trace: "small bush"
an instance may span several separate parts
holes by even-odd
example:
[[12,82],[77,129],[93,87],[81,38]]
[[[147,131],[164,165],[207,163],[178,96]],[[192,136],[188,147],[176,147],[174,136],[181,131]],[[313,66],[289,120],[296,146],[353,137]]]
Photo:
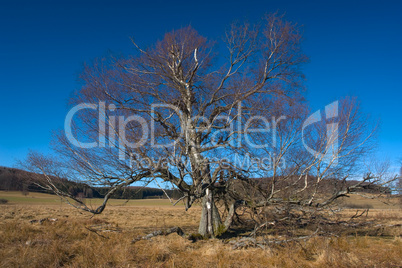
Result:
[[6,199],[0,198],[0,204],[4,204],[8,203],[8,200]]

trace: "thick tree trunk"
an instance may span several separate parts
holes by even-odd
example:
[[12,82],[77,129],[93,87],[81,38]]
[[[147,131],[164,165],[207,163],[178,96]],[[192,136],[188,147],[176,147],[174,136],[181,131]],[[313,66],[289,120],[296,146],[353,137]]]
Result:
[[205,237],[215,237],[220,235],[220,230],[222,227],[222,225],[220,217],[219,212],[215,204],[213,197],[213,193],[208,188],[205,195],[202,200],[202,214],[199,226],[199,234]]

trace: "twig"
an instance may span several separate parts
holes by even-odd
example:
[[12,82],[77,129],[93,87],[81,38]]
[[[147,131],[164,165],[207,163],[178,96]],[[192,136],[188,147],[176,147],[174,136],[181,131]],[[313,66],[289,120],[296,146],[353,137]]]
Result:
[[108,239],[110,238],[108,237],[107,237],[97,232],[96,230],[88,228],[89,227],[84,227],[89,231],[90,231],[103,238]]

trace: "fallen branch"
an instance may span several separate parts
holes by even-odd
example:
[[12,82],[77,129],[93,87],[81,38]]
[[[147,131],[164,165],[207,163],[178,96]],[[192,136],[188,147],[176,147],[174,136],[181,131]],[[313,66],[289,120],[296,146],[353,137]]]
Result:
[[359,214],[358,215],[359,211],[358,209],[355,214],[355,215],[352,216],[351,219],[357,218],[361,217],[365,212],[366,214],[366,218],[368,215],[369,209],[366,209],[364,210]]
[[263,249],[267,246],[272,245],[281,245],[285,243],[293,242],[297,241],[306,240],[310,239],[318,234],[318,228],[313,234],[306,236],[299,237],[281,240],[271,240],[267,241],[265,240],[259,241],[254,238],[250,237],[246,237],[236,241],[230,241],[229,244],[233,244],[232,249],[239,249],[251,247],[259,247]]
[[255,228],[256,229],[252,232],[251,233],[249,236],[251,237],[256,235],[257,231],[264,227],[268,225],[275,225],[275,224],[274,220],[273,222],[266,222]]
[[383,228],[388,227],[386,228],[397,227],[401,227],[402,225],[402,224],[393,224],[389,225],[383,224],[378,224],[373,227],[379,228]]
[[180,236],[184,237],[185,235],[181,228],[179,227],[173,227],[166,230],[158,230],[151,233],[145,236],[140,236],[132,240],[132,243],[135,243],[141,240],[149,240],[154,237],[162,235],[166,236],[173,233],[177,233]]
[[266,243],[263,241],[258,241],[254,238],[250,237],[245,237],[235,241],[230,241],[229,244],[232,244],[232,249],[239,249],[251,247],[259,247],[263,249],[265,249]]
[[36,223],[42,224],[47,221],[51,222],[55,222],[59,220],[56,218],[42,218],[44,219],[36,220],[30,220],[30,222],[31,224]]

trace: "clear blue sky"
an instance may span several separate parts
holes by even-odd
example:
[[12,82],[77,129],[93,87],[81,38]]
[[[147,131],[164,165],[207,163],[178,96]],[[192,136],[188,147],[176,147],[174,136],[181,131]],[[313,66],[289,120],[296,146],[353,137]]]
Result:
[[105,54],[109,51],[127,54],[133,49],[128,37],[133,37],[145,46],[161,38],[165,32],[190,24],[202,34],[217,39],[231,21],[238,19],[255,20],[267,12],[285,12],[288,19],[304,26],[304,51],[312,61],[303,69],[307,77],[308,98],[314,109],[319,109],[343,96],[356,95],[362,102],[363,109],[375,118],[381,117],[380,150],[382,156],[386,156],[395,161],[402,156],[402,64],[402,1],[310,1],[306,0],[292,1],[281,0],[253,1],[110,1],[35,1],[2,0],[0,6],[0,166],[13,166],[16,159],[23,159],[29,148],[46,152],[52,130],[62,127],[67,110],[67,100],[74,89],[78,88],[77,77],[84,62]]

